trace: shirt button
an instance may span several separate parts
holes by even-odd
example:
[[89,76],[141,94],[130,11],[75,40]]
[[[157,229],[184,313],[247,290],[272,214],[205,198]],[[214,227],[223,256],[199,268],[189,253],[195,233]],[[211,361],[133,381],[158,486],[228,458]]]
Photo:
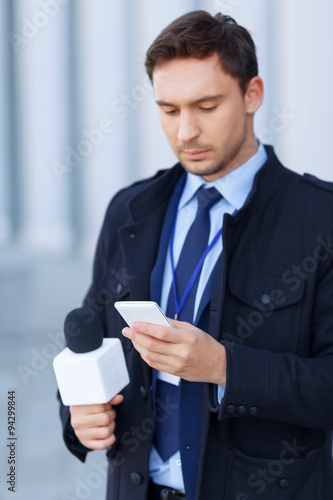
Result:
[[143,481],[142,477],[139,473],[133,472],[130,474],[130,478],[132,483],[133,484],[137,486],[141,485]]
[[175,465],[180,467],[182,464],[181,460],[179,459],[178,458],[175,462]]

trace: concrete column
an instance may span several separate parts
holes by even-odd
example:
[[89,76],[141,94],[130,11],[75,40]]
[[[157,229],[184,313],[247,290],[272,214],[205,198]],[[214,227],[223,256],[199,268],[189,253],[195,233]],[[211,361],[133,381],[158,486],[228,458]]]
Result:
[[68,93],[66,73],[67,42],[66,31],[68,0],[17,0],[15,4],[15,21],[10,40],[16,67],[17,117],[17,130],[19,149],[19,164],[20,176],[17,194],[20,198],[20,223],[19,234],[21,243],[24,247],[36,250],[61,251],[68,249],[71,241],[71,233],[68,221],[68,199],[66,190],[53,169],[53,163],[59,159],[59,151],[64,148],[68,134]]
[[333,180],[333,153],[331,145],[332,139],[332,129],[331,120],[333,109],[333,97],[331,86],[333,75],[333,60],[331,56],[333,48],[333,34],[331,28],[331,21],[333,14],[333,3],[329,0],[318,2],[311,0],[297,1],[281,0],[274,2],[274,38],[275,44],[273,56],[275,63],[274,74],[275,80],[274,98],[277,108],[285,112],[282,120],[285,125],[285,129],[276,139],[276,145],[281,152],[280,156],[291,168],[301,173],[306,171],[328,180]]
[[10,45],[6,38],[7,34],[10,30],[10,4],[7,2],[0,2],[0,35],[2,42],[0,45],[0,74],[4,76],[0,80],[0,109],[3,111],[0,115],[0,251],[8,245],[14,231],[13,224],[13,220],[10,208],[10,131],[12,119],[10,105],[9,85],[11,81],[11,67],[9,58],[10,52]]
[[84,223],[83,251],[90,255],[93,251],[107,205],[112,195],[128,182],[128,153],[132,146],[128,136],[128,125],[131,115],[131,104],[127,103],[128,77],[128,67],[129,63],[127,49],[130,36],[128,24],[128,2],[92,2],[88,0],[82,0],[74,4],[76,25],[75,44],[77,48],[76,61],[77,105],[77,126],[75,142],[70,146],[77,152],[77,166],[73,169],[71,182],[81,182],[81,212]]

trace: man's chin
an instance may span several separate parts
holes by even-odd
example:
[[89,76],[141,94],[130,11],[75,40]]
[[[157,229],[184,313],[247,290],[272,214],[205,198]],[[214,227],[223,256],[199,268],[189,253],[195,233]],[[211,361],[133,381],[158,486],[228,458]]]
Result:
[[221,167],[221,165],[218,166],[206,161],[202,160],[191,160],[193,161],[188,160],[186,161],[180,160],[180,162],[185,171],[194,175],[197,175],[209,180],[210,176],[215,178],[213,180],[220,177],[224,174],[224,166]]

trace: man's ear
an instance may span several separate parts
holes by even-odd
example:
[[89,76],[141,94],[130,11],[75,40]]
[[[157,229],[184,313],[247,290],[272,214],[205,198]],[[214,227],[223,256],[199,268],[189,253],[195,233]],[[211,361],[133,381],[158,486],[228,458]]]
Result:
[[264,95],[264,87],[262,79],[258,76],[255,76],[248,82],[246,92],[244,97],[246,106],[246,110],[248,114],[253,115],[260,107],[262,103]]

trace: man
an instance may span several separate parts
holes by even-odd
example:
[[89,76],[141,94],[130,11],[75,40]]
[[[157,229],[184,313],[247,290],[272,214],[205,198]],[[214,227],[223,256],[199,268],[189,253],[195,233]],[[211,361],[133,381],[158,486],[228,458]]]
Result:
[[[96,253],[93,282],[84,303],[99,312],[106,336],[121,337],[132,383],[108,404],[62,408],[65,441],[70,450],[83,462],[89,449],[106,449],[110,464],[107,500],[181,499],[196,500],[332,499],[331,431],[333,424],[333,261],[332,226],[333,202],[332,185],[310,176],[300,176],[282,167],[271,147],[257,143],[252,120],[263,99],[263,84],[258,72],[254,44],[248,32],[229,17],[196,11],[175,20],[157,38],[147,52],[146,67],[153,84],[162,126],[180,163],[118,193],[109,205]],[[156,300],[171,318],[172,328],[137,322],[127,329],[112,303],[119,300]],[[101,294],[108,298],[101,306]]]

